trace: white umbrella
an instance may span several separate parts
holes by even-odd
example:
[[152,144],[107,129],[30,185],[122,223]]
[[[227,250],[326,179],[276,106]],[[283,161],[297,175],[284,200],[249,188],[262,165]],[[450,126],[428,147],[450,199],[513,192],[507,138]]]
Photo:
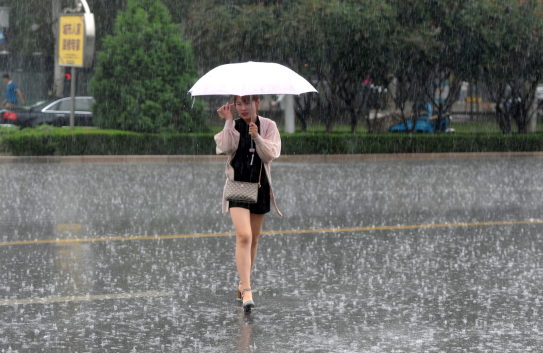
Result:
[[298,95],[304,93],[317,91],[309,82],[292,70],[282,65],[274,63],[252,62],[229,64],[219,66],[210,71],[198,80],[189,91],[192,96],[211,95],[234,95],[243,96],[259,94],[287,94]]
[[[250,96],[250,111],[251,123],[253,122],[252,105],[252,95],[261,94],[289,94],[298,95],[302,93],[313,92],[318,92],[309,82],[289,68],[275,63],[251,62],[244,63],[228,64],[219,66],[210,71],[198,80],[189,91],[193,97],[205,95],[225,95]],[[253,152],[251,163],[252,166],[255,151],[252,140],[250,152]]]

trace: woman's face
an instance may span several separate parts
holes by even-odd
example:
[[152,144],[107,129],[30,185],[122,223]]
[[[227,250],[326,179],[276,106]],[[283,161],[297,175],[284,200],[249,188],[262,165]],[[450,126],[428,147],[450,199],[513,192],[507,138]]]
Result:
[[[251,97],[247,96],[242,97],[236,96],[235,99],[235,106],[238,113],[244,120],[250,120],[250,98]],[[253,119],[256,118],[257,114],[257,108],[258,108],[260,104],[260,100],[254,100],[254,98],[252,102],[253,106]]]

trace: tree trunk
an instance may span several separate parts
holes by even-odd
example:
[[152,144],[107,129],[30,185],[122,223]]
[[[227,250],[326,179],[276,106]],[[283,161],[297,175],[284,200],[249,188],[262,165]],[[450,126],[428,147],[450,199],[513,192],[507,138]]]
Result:
[[419,105],[416,101],[415,106],[415,110],[413,113],[413,117],[411,133],[416,133],[416,125],[418,118],[420,114],[419,113]]
[[437,117],[436,124],[434,129],[434,133],[440,133],[440,126],[443,114],[442,111],[443,111],[443,107],[441,102],[437,104]]
[[[325,132],[330,133],[332,132],[332,123],[333,121],[331,113],[332,109],[330,100],[325,96],[321,96],[316,100],[317,106],[317,110],[320,116],[318,117],[320,121],[324,121],[326,128]],[[322,104],[324,103],[328,103],[326,107]],[[326,102],[322,101],[326,99]]]
[[[300,122],[301,128],[301,132],[307,132],[307,120],[309,117],[311,113],[311,98],[306,96],[304,96],[304,98],[297,97],[295,98],[296,104],[298,108],[296,111],[296,116]],[[303,105],[302,102],[302,98],[303,100]]]
[[326,124],[326,133],[331,133],[333,132],[333,128],[332,123],[331,121],[327,121]]
[[[481,119],[480,108],[479,96],[479,92],[477,92],[477,98],[476,96],[477,101],[476,110],[477,111],[476,118],[475,120],[478,121]],[[479,86],[476,80],[476,85],[477,91],[479,90]]]
[[326,127],[326,131],[327,133],[331,133],[333,128],[333,122],[332,113],[333,109],[331,104],[329,104],[326,110],[326,115],[325,119]]
[[307,121],[304,119],[303,118],[300,122],[301,126],[301,132],[303,133],[307,132]]
[[355,109],[352,107],[348,110],[350,110],[351,116],[351,132],[352,134],[356,134],[357,124],[357,118]]
[[504,112],[502,108],[497,103],[496,108],[496,117],[501,130],[502,130],[502,133],[507,135],[511,135],[511,126],[510,119],[507,114],[508,113]]
[[405,111],[405,104],[401,104],[403,105],[400,105],[400,117],[405,127],[407,133],[408,131],[407,118],[406,120],[404,109]]
[[519,115],[517,119],[515,119],[518,127],[518,133],[521,134],[527,134],[528,132],[529,119],[528,118],[528,112],[523,109],[519,109]]
[[470,81],[469,85],[470,99],[470,120],[473,121],[474,121],[474,103],[473,105],[474,96],[473,98],[474,92],[473,85]]

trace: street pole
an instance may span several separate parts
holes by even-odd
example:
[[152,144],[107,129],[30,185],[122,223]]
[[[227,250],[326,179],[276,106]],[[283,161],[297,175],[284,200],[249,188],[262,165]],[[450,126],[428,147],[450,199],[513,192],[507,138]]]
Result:
[[74,128],[75,112],[75,103],[76,83],[76,68],[72,66],[71,71],[71,97],[70,118],[70,129],[72,132]]
[[[72,66],[71,70],[71,74],[70,101],[70,119],[69,117],[70,130],[73,131],[75,123],[75,105],[76,83],[76,76],[77,68]],[[87,0],[75,0],[76,9],[70,9],[68,8],[63,11],[65,12],[80,12],[83,6],[86,14],[90,14],[90,9],[86,1]],[[57,59],[55,65],[58,65],[58,61]],[[58,42],[58,40],[55,41]],[[58,45],[58,43],[55,44]]]
[[[64,93],[64,67],[62,67],[58,64],[58,60],[55,60],[54,67],[53,96],[57,98],[63,97]],[[61,5],[60,0],[52,0],[52,15],[53,31],[55,39],[55,57],[58,52],[58,41],[59,31],[58,24],[59,16],[61,12]]]
[[285,130],[286,133],[294,133],[295,131],[295,111],[294,96],[292,95],[286,95],[283,99],[284,106]]

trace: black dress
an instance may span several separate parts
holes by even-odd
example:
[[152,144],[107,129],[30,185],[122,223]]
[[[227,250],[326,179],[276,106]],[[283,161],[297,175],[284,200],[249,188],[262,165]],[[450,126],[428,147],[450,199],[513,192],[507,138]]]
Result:
[[[255,149],[253,162],[251,166],[251,159],[254,152],[250,152],[252,136],[249,133],[249,125],[241,117],[235,121],[235,128],[240,134],[240,138],[238,146],[233,159],[231,160],[231,164],[234,170],[234,181],[240,181],[258,183],[261,166],[262,161],[255,148],[253,143]],[[238,207],[247,209],[254,214],[265,214],[270,212],[270,187],[264,166],[262,164],[261,185],[258,191],[258,199],[257,203],[253,204],[243,202],[233,201],[229,201],[229,208]],[[258,126],[258,132],[260,135],[260,121],[258,118],[255,124]]]

